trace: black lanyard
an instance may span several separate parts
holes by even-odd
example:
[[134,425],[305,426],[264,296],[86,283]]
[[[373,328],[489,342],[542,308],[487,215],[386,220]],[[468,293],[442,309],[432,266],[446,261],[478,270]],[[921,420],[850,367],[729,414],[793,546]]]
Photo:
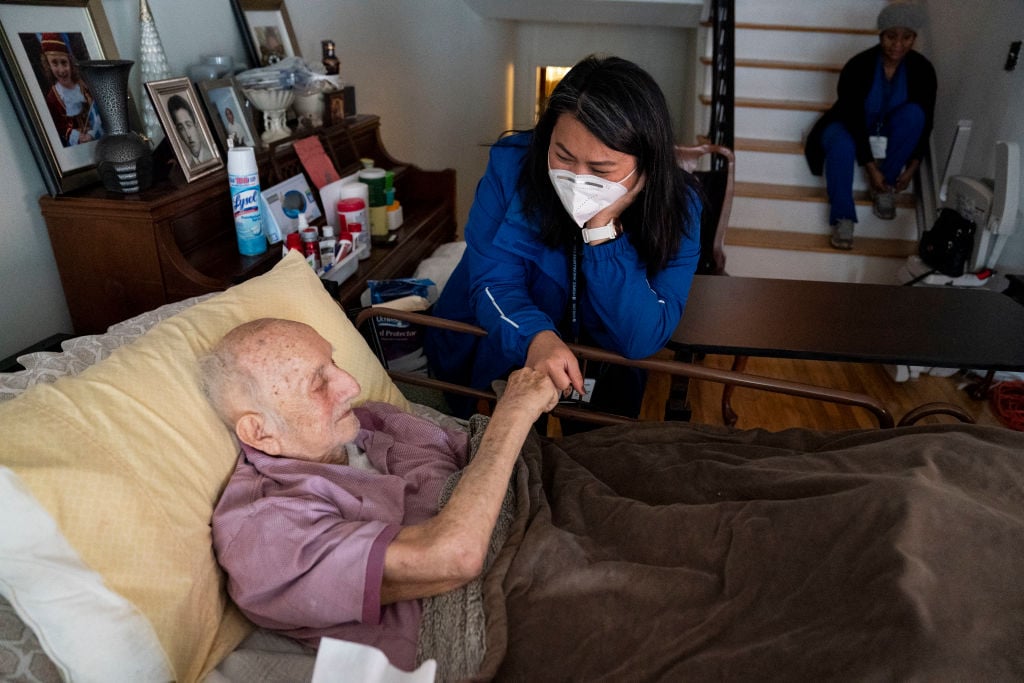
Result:
[[573,343],[580,344],[579,297],[579,278],[578,274],[579,262],[582,257],[582,236],[580,233],[574,241],[572,248],[572,253],[570,271],[570,319],[571,331]]

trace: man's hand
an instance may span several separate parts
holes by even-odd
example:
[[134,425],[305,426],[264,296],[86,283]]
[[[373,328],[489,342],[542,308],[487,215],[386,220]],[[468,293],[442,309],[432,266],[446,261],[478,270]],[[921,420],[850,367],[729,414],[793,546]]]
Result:
[[560,393],[548,375],[541,371],[526,367],[512,373],[509,377],[506,388],[495,408],[495,415],[499,415],[499,408],[510,410],[520,410],[531,416],[530,421],[535,421],[542,413],[550,411],[558,402]]
[[559,392],[563,395],[567,395],[570,388],[574,388],[581,394],[585,393],[583,386],[583,378],[578,361],[575,356],[565,343],[553,332],[548,329],[537,334],[529,345],[525,366],[546,374]]
[[537,418],[557,403],[558,393],[546,373],[527,368],[511,373],[505,392],[497,404],[483,436],[476,456],[464,470],[447,505],[434,517],[420,524],[404,527],[388,546],[385,554],[381,598],[381,604],[432,596],[458,588],[478,576],[483,568],[490,539],[507,488],[514,463]]

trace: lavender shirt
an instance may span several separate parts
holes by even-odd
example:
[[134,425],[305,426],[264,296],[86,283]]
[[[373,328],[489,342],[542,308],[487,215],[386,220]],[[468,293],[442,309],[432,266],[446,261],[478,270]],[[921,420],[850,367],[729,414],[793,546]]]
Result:
[[469,440],[465,433],[450,431],[382,403],[369,403],[355,410],[361,427],[355,443],[364,450],[376,473],[344,465],[331,465],[271,456],[243,445],[239,461],[214,512],[212,522],[214,548],[219,562],[229,575],[228,592],[253,623],[317,645],[322,635],[379,647],[396,667],[414,669],[421,610],[419,600],[380,605],[385,548],[403,526],[416,524],[436,515],[438,497],[447,478],[466,464]]

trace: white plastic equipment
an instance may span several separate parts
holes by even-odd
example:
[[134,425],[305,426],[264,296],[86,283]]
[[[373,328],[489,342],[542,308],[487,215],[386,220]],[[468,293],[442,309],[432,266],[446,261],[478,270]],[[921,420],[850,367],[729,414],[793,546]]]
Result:
[[[981,179],[949,174],[958,170],[963,158],[963,147],[970,131],[969,124],[964,130],[962,121],[959,138],[963,145],[955,145],[951,155],[952,168],[948,167],[940,191],[944,207],[953,209],[976,225],[974,246],[964,274],[956,278],[939,273],[922,276],[932,269],[917,256],[909,257],[898,273],[899,281],[905,283],[920,278],[915,284],[968,287],[981,286],[987,283],[1009,236],[1016,226],[1021,179],[1019,146],[1013,142],[997,142],[995,152],[995,179]],[[894,381],[903,382],[916,379],[922,374],[950,376],[959,369],[900,365],[884,365],[885,369]]]
[[[1021,184],[1020,153],[1018,143],[999,141],[995,147],[995,179],[975,178],[959,175],[949,176],[944,195],[944,206],[953,209],[976,226],[974,247],[964,274],[956,278],[937,273],[931,274],[918,282],[924,285],[979,286],[986,284],[987,271],[994,268],[1009,236],[1015,230]],[[917,257],[912,255],[901,270],[899,279],[906,283],[931,269]]]

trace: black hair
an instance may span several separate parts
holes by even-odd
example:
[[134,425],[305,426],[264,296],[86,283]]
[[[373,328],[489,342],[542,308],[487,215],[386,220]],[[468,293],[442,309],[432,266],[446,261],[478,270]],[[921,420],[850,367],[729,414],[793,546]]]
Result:
[[172,117],[177,110],[185,110],[193,121],[196,121],[195,113],[185,98],[180,95],[176,94],[168,98],[166,106],[168,111]]
[[524,211],[541,225],[541,240],[549,246],[572,244],[580,231],[560,202],[548,176],[548,150],[553,130],[560,116],[567,114],[574,117],[609,148],[637,158],[637,173],[643,175],[645,184],[634,203],[624,211],[620,218],[624,232],[651,274],[663,269],[677,252],[683,232],[699,230],[699,224],[690,225],[692,203],[699,201],[696,181],[676,163],[674,137],[668,109],[663,93],[652,77],[638,65],[624,59],[591,55],[576,64],[554,89],[536,126],[519,180]]

